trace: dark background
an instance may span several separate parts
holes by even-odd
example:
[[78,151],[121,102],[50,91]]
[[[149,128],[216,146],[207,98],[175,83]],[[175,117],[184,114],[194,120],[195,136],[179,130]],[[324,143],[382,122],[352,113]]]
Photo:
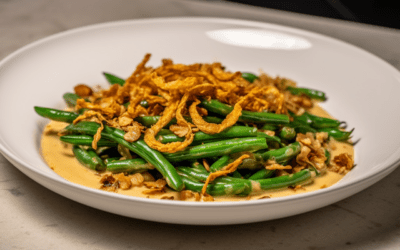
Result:
[[400,29],[400,8],[398,2],[393,0],[335,0],[253,0],[228,0],[229,2],[233,2],[250,5],[299,13],[332,18],[375,25],[392,28]]

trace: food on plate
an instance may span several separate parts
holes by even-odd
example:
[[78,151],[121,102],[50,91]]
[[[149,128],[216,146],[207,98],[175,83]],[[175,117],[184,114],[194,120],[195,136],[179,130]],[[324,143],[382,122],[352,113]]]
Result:
[[51,123],[45,128],[42,141],[42,154],[51,168],[63,177],[80,184],[129,195],[152,198],[205,201],[258,199],[298,193],[323,188],[331,185],[354,167],[354,151],[350,141],[352,132],[345,130],[346,123],[330,117],[317,103],[326,100],[325,92],[299,87],[290,79],[246,72],[230,72],[220,63],[175,64],[171,59],[163,59],[161,66],[154,68],[146,65],[151,55],[147,53],[134,71],[126,80],[109,73],[103,73],[110,84],[110,88],[102,89],[83,84],[76,85],[73,92],[62,95],[68,107],[64,110],[36,106],[35,111],[41,116],[51,119]]

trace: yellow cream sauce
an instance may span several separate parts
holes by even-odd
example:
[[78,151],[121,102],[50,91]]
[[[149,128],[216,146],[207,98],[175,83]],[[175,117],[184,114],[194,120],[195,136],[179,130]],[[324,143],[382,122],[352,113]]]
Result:
[[[41,152],[44,159],[50,167],[59,175],[69,181],[91,188],[99,189],[101,186],[100,179],[105,173],[100,174],[81,165],[75,157],[72,151],[72,146],[62,142],[59,139],[58,132],[62,130],[68,124],[60,122],[51,121],[45,128],[41,141]],[[214,201],[237,201],[246,199],[250,200],[254,199],[280,197],[303,193],[317,190],[331,186],[341,179],[344,175],[328,171],[325,174],[314,179],[312,183],[304,185],[300,188],[292,189],[287,188],[278,190],[261,191],[248,197],[214,197]],[[148,188],[141,186],[136,186],[126,190],[118,189],[117,193],[125,195],[148,198],[153,198],[157,199],[174,197],[175,200],[179,200],[179,193],[169,190],[165,194],[150,195],[141,193]],[[335,148],[331,153],[331,159],[342,153],[348,153],[354,160],[354,150],[352,146],[346,143],[336,142]],[[330,117],[328,113],[321,108],[317,106],[310,113],[325,117]],[[186,200],[193,200],[193,198]]]

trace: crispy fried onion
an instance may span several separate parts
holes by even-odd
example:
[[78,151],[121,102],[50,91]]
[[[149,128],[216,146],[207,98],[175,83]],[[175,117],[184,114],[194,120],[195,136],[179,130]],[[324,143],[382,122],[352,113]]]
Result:
[[195,101],[191,104],[189,108],[189,112],[193,122],[199,130],[205,133],[210,134],[215,134],[219,133],[235,124],[238,120],[242,113],[242,107],[248,104],[252,96],[253,98],[253,91],[247,95],[243,97],[234,105],[233,109],[220,124],[210,123],[206,122],[199,113],[197,105],[201,103],[200,99],[195,98]]
[[131,188],[132,184],[131,180],[129,176],[126,176],[122,173],[118,174],[114,174],[116,175],[111,174],[107,174],[103,175],[100,181],[102,185],[100,188],[104,190],[112,192],[116,192],[118,188],[125,190]]
[[334,166],[330,169],[340,174],[344,174],[351,170],[354,166],[354,161],[351,155],[350,155],[346,153],[341,153],[333,158]]
[[124,139],[129,142],[133,142],[138,140],[139,139],[141,135],[141,131],[143,130],[143,126],[139,123],[135,121],[132,121],[131,124],[127,125],[126,126],[122,128],[126,132],[124,136]]
[[143,182],[143,183],[148,189],[141,192],[144,194],[161,194],[166,192],[165,189],[165,188],[167,184],[166,180],[162,179],[158,179],[158,180],[150,182]]
[[286,165],[286,166],[274,163],[275,164],[267,165],[266,164],[265,169],[268,170],[284,170],[291,169],[293,168],[289,165]]
[[[241,72],[227,72],[220,63],[204,64],[197,63],[191,65],[175,64],[169,59],[163,59],[161,66],[154,68],[146,66],[152,55],[146,54],[134,71],[125,81],[123,86],[114,84],[107,90],[101,90],[93,93],[85,99],[79,99],[76,106],[76,110],[84,108],[90,110],[74,122],[97,117],[99,123],[105,122],[108,126],[123,129],[126,133],[125,139],[130,142],[137,140],[143,131],[145,141],[150,147],[159,151],[173,153],[184,149],[192,143],[195,131],[200,130],[209,134],[218,133],[235,124],[241,115],[242,110],[257,111],[265,111],[279,113],[287,113],[284,91],[279,84],[283,79],[264,76],[252,84],[242,78]],[[225,120],[219,124],[208,123],[202,117],[208,113],[199,106],[200,99],[216,99],[233,107],[232,112],[226,116]],[[154,138],[160,130],[170,122],[174,117],[178,122],[169,128],[180,137],[185,137],[185,141],[163,144]],[[135,117],[157,115],[161,117],[155,125],[146,129],[134,123]],[[96,146],[96,142],[100,139],[100,133],[103,128],[103,124],[97,134],[92,146]],[[187,122],[183,117],[188,115],[192,118],[192,123]]]
[[183,190],[181,191],[180,191],[178,195],[179,195],[179,200],[186,200],[191,198],[195,196],[195,193],[193,191],[189,190]]
[[195,102],[193,102],[189,109],[189,112],[192,119],[192,122],[203,132],[209,134],[216,134],[221,132],[227,128],[230,127],[236,123],[241,114],[242,108],[240,104],[241,103],[237,103],[231,113],[229,113],[225,119],[220,123],[222,124],[209,123],[204,120],[198,112],[197,107],[197,106],[201,101],[197,99]]
[[354,162],[350,155],[346,153],[343,153],[339,155],[334,157],[333,162],[338,165],[342,167],[344,166],[345,167],[348,169],[351,169],[353,166]]
[[235,171],[240,164],[241,164],[243,160],[250,157],[250,156],[246,154],[241,156],[231,163],[230,163],[222,168],[221,170],[211,173],[210,173],[205,182],[202,189],[201,194],[206,194],[207,187],[209,183],[216,179],[217,177],[224,176]]
[[301,144],[301,149],[300,153],[296,156],[296,161],[298,165],[295,169],[299,170],[309,165],[313,166],[319,171],[323,171],[327,167],[325,163],[326,159],[324,146],[322,146],[326,137],[324,136],[318,136],[314,137],[313,133],[309,133],[303,134],[299,133],[295,139]]
[[[183,108],[186,103],[187,98],[183,98],[181,101],[177,101],[169,105],[164,111],[163,116],[159,119],[157,123],[150,128],[146,130],[145,134],[144,139],[148,146],[161,152],[166,152],[173,153],[182,150],[192,143],[194,136],[192,132],[190,124],[185,120],[181,114]],[[177,115],[177,122],[179,126],[186,126],[188,130],[185,136],[185,140],[182,142],[173,142],[165,144],[161,143],[162,142],[157,141],[155,137],[160,130],[172,120],[175,110]]]
[[106,118],[99,112],[91,110],[87,110],[89,111],[85,111],[84,114],[81,115],[76,118],[73,122],[73,124],[75,124],[82,120],[86,120],[89,118],[98,118],[96,119],[92,119],[92,121],[94,121],[100,124],[101,125],[97,130],[96,134],[94,135],[92,143],[92,147],[93,149],[97,149],[97,142],[100,140],[101,136],[101,132],[102,132],[104,128],[103,121],[106,121]]
[[83,99],[78,99],[77,102],[76,109],[78,110],[84,108],[101,113],[104,117],[111,118],[115,116],[119,116],[121,113],[122,108],[121,107],[112,97],[103,98],[103,99],[97,103],[93,103],[87,102]]

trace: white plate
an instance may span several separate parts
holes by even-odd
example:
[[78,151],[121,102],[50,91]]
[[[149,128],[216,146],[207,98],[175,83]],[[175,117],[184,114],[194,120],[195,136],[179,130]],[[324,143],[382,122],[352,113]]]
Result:
[[[26,46],[5,58],[0,64],[0,150],[4,156],[26,175],[51,190],[78,202],[109,212],[131,217],[162,222],[186,224],[234,224],[274,219],[298,214],[328,205],[350,196],[377,182],[396,168],[400,158],[400,116],[396,110],[400,105],[400,73],[382,60],[371,54],[356,47],[328,37],[305,31],[271,24],[238,20],[210,18],[169,18],[165,19],[146,19],[108,23],[76,29],[51,36]],[[332,187],[310,193],[286,197],[253,201],[214,203],[204,203],[141,199],[91,189],[65,181],[51,170],[42,159],[39,153],[39,139],[46,120],[38,116],[33,109],[34,105],[57,108],[63,108],[62,94],[71,91],[74,85],[83,82],[88,84],[105,83],[101,72],[108,71],[120,76],[128,76],[147,51],[154,54],[148,65],[159,66],[162,58],[172,58],[175,62],[187,63],[220,61],[231,71],[239,70],[257,72],[261,69],[274,76],[278,75],[295,79],[299,85],[324,90],[330,98],[323,106],[333,115],[348,122],[349,127],[355,127],[354,138],[361,139],[356,148],[356,168],[341,181]]]

